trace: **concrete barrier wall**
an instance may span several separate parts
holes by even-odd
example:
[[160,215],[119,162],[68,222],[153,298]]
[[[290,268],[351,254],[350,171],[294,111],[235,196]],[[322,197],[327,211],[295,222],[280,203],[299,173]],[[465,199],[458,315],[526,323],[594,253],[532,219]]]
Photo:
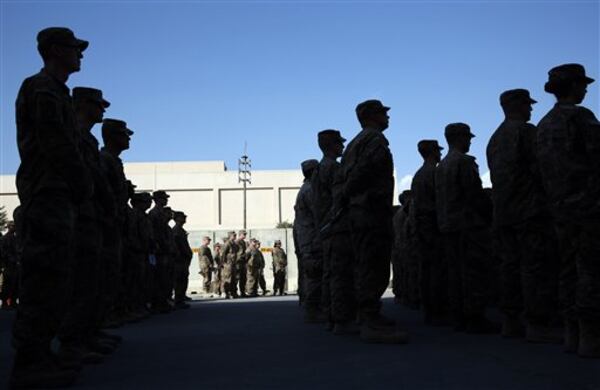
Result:
[[[272,260],[271,251],[275,240],[281,240],[283,250],[287,253],[288,265],[286,283],[286,291],[289,293],[296,293],[297,289],[298,267],[293,240],[292,229],[248,229],[247,240],[254,238],[258,239],[261,243],[261,249],[263,253],[266,265],[264,273],[268,290],[273,291],[273,281]],[[214,243],[218,242],[223,243],[223,238],[227,236],[227,231],[223,230],[194,230],[189,232],[188,240],[194,252],[194,256],[190,268],[188,294],[198,294],[202,293],[203,277],[199,274],[198,249],[201,244],[202,237],[207,236],[212,238],[211,249],[213,251]]]

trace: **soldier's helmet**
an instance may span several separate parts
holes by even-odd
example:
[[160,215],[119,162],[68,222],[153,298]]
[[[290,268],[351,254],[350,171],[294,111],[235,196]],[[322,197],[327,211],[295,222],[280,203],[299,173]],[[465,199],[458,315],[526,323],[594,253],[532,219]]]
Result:
[[545,84],[544,88],[547,93],[554,93],[568,83],[581,80],[589,84],[593,83],[595,80],[587,76],[583,65],[575,63],[570,63],[557,66],[551,69],[548,73],[548,80]]
[[105,108],[107,108],[110,106],[110,102],[109,102],[103,98],[103,92],[98,89],[86,87],[75,87],[72,92],[73,94],[73,100],[77,103],[81,103],[86,101],[90,101],[95,102],[101,105]]

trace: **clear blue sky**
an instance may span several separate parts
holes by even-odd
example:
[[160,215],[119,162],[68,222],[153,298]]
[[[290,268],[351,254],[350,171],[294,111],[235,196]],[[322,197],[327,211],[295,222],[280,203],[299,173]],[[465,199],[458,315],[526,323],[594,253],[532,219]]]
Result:
[[[35,46],[36,31],[48,26],[68,26],[91,43],[83,59],[82,70],[70,78],[67,85],[100,87],[112,104],[105,116],[126,120],[135,133],[130,150],[124,154],[124,161],[224,160],[229,168],[235,170],[246,140],[254,169],[295,169],[303,159],[320,156],[316,143],[317,130],[336,127],[349,139],[360,130],[354,115],[355,104],[368,98],[378,98],[391,107],[391,125],[387,132],[399,177],[413,173],[420,164],[415,142],[426,137],[442,140],[444,125],[460,120],[470,124],[477,135],[471,151],[478,159],[482,175],[487,170],[484,151],[488,139],[502,118],[497,96],[502,90],[527,87],[540,103],[534,107],[533,120],[536,124],[554,102],[542,89],[550,67],[567,62],[583,62],[591,76],[599,80],[599,1],[447,1],[353,1],[219,2],[185,1],[1,1],[0,115],[1,137],[0,174],[16,173],[19,161],[15,140],[14,102],[21,80],[42,68]],[[598,83],[591,85],[585,105],[598,114]]]

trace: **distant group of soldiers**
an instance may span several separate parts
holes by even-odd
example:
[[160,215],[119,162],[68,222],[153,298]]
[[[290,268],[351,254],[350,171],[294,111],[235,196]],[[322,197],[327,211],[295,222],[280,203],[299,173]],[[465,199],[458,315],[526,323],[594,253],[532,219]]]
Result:
[[[120,154],[128,149],[133,133],[122,120],[102,118],[110,105],[98,88],[77,87],[71,92],[65,84],[70,74],[80,70],[80,63],[89,42],[75,38],[72,30],[54,27],[41,30],[37,36],[38,50],[44,62],[43,70],[23,81],[16,102],[17,142],[21,160],[16,179],[20,205],[15,229],[10,229],[6,241],[14,244],[9,251],[10,264],[17,263],[19,293],[16,317],[13,329],[13,344],[16,350],[10,383],[14,388],[44,388],[68,386],[75,380],[84,364],[99,363],[119,345],[121,337],[102,330],[139,320],[153,313],[166,313],[177,308],[187,308],[188,271],[193,254],[184,227],[187,215],[167,207],[169,195],[164,191],[135,193],[135,185],[126,179]],[[97,122],[102,124],[102,149],[91,131]],[[9,280],[15,280],[12,265],[4,266],[4,273],[8,269]],[[15,305],[15,296],[2,297],[7,304]],[[50,347],[54,337],[59,341],[58,352]]]
[[[423,310],[425,324],[449,327],[472,334],[501,333],[505,337],[523,337],[532,343],[563,343],[566,351],[590,358],[600,358],[600,166],[597,159],[600,148],[600,123],[591,111],[581,106],[591,80],[581,64],[564,64],[549,70],[545,91],[556,96],[556,104],[536,126],[530,123],[533,100],[526,89],[505,90],[499,99],[506,118],[490,138],[486,151],[493,189],[483,188],[475,158],[467,154],[474,134],[466,123],[448,123],[444,133],[449,149],[443,160],[437,140],[421,140],[416,147],[425,162],[413,177],[411,189],[400,194],[400,208],[391,208],[394,185],[392,157],[383,131],[388,127],[388,108],[375,99],[360,103],[355,110],[363,129],[344,150],[344,139],[338,130],[325,130],[318,133],[318,143],[324,158],[301,163],[305,180],[296,199],[294,231],[300,272],[299,282],[306,323],[325,323],[334,334],[358,334],[365,342],[406,343],[408,334],[380,312],[380,298],[389,282],[390,258],[393,270],[392,288],[398,302]],[[505,319],[500,327],[486,317],[486,310],[495,292]]]
[[[228,232],[228,236],[224,238],[222,246],[219,242],[214,244],[214,256],[210,248],[211,238],[207,236],[203,237],[201,246],[198,253],[199,265],[199,272],[203,277],[203,288],[205,293],[212,293],[220,296],[224,294],[226,299],[244,297],[257,297],[259,287],[264,297],[268,292],[264,272],[266,264],[261,249],[261,242],[255,238],[246,241],[247,231],[241,230],[237,233],[233,231]],[[287,265],[287,257],[280,240],[275,240],[272,252],[272,267],[274,280],[273,295],[286,295],[285,288]]]

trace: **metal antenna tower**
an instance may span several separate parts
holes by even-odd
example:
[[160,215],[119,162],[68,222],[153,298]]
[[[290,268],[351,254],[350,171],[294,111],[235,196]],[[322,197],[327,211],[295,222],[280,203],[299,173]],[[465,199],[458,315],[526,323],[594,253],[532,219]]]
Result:
[[244,142],[244,153],[238,161],[238,182],[243,183],[243,230],[247,229],[247,196],[246,198],[247,185],[251,183],[251,161],[247,155],[247,142]]

